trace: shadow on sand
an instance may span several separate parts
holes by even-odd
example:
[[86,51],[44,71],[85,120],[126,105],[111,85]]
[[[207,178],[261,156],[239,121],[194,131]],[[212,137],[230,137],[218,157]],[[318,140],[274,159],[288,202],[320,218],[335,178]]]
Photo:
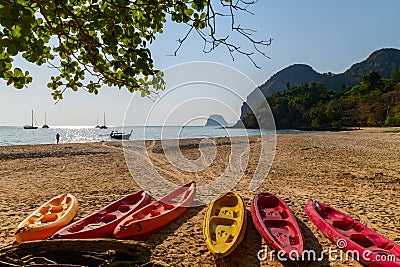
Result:
[[[305,250],[312,251],[309,258],[308,254],[305,254],[304,261],[300,261],[296,262],[288,260],[286,261],[279,261],[275,253],[272,257],[269,253],[273,250],[267,246],[262,244],[262,239],[255,227],[252,220],[251,214],[248,210],[247,215],[247,228],[245,238],[235,251],[216,266],[223,267],[246,266],[260,266],[261,262],[257,256],[260,250],[266,251],[267,254],[264,261],[270,261],[274,265],[288,267],[311,266],[330,266],[329,262],[326,257],[326,255],[320,259],[323,251],[322,247],[318,240],[307,226],[301,221],[297,219],[301,230],[305,240]],[[313,254],[311,254],[315,252],[315,258]],[[263,257],[263,253],[259,256]]]
[[305,266],[306,262],[308,267],[326,266],[330,266],[328,259],[326,254],[323,254],[323,249],[321,245],[318,240],[312,232],[301,220],[297,219],[298,223],[303,234],[303,236],[305,240],[305,250],[311,251],[315,252],[316,258],[316,260],[313,260],[304,262],[304,266]]
[[253,223],[250,211],[247,209],[247,225],[246,232],[245,236],[243,240],[239,245],[234,252],[224,259],[223,261],[219,262],[217,266],[223,267],[246,266],[259,266],[260,262],[257,257],[257,253],[261,248],[261,242],[262,240]]
[[170,236],[174,235],[176,230],[182,225],[184,224],[193,217],[197,215],[204,207],[203,206],[200,206],[196,207],[192,207],[188,208],[186,212],[182,215],[172,222],[166,225],[147,235],[143,236],[139,236],[135,238],[135,240],[140,241],[144,241],[151,246],[154,247],[160,244]]

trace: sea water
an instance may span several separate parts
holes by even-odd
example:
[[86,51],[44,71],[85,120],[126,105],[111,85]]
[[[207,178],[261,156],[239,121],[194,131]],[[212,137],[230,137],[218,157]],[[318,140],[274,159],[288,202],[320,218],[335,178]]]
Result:
[[[40,128],[36,129],[24,129],[18,126],[0,126],[0,146],[35,144],[51,144],[55,143],[55,137],[56,133],[60,133],[60,143],[78,143],[87,142],[116,141],[109,136],[112,130],[127,133],[133,130],[130,140],[152,140],[175,139],[198,138],[203,138],[243,136],[251,136],[263,134],[273,134],[273,131],[253,129],[241,129],[201,126],[150,126],[142,127],[138,126],[112,127],[108,127],[108,129],[100,129],[87,126],[67,126],[51,127],[47,129]],[[291,130],[281,130],[276,133],[301,133],[301,131]]]

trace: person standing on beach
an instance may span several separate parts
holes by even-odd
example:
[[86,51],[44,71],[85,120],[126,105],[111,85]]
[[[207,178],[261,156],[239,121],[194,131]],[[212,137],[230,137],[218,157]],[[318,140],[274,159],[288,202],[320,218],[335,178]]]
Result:
[[56,133],[56,143],[59,144],[60,138],[60,134],[58,133]]

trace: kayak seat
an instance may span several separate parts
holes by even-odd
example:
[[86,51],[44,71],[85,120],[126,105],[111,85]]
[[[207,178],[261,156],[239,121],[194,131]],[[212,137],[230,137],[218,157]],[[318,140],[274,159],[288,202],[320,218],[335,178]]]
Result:
[[219,211],[217,216],[227,218],[237,218],[239,213],[235,208],[229,207],[222,207]]
[[379,249],[386,250],[390,250],[394,247],[393,243],[392,243],[387,240],[386,240],[380,236],[375,234],[369,234],[368,237]]
[[55,206],[67,204],[69,205],[72,201],[72,199],[71,198],[66,195],[68,194],[64,194],[59,197],[60,198],[55,199],[48,204]]
[[68,227],[68,232],[73,233],[79,232],[80,231],[84,229],[89,229],[92,224],[84,225],[79,224],[75,224]]
[[175,206],[170,204],[164,203],[163,202],[163,206],[165,210],[170,210],[174,208],[175,208]]
[[266,227],[271,234],[277,242],[278,242],[284,247],[288,247],[292,246],[297,245],[300,243],[300,239],[296,234],[295,236],[296,230],[292,223],[288,221],[284,220],[264,220],[264,223]]
[[216,237],[216,243],[219,244],[227,244],[232,242],[234,237],[235,229],[233,226],[219,225],[216,228],[216,233],[215,231]]
[[107,223],[111,222],[117,219],[117,216],[113,214],[105,214],[107,215],[102,216],[101,220],[102,222]]
[[50,209],[50,206],[44,206],[46,207],[42,207],[39,212],[41,214],[39,215],[44,215],[48,213]]
[[210,233],[212,241],[215,245],[224,245],[232,242],[238,230],[237,223],[236,221],[232,219],[224,218],[213,216],[210,220]]
[[130,206],[128,205],[120,205],[118,209],[120,212],[124,213],[130,211]]
[[[152,205],[147,207],[147,208],[144,209],[140,212],[136,214],[135,215],[134,219],[142,219],[146,217],[151,217],[151,215],[152,217],[151,212],[154,210],[158,208],[158,206],[155,206],[153,203]],[[133,218],[132,215],[131,217]]]
[[360,232],[365,228],[359,223],[355,221],[354,221],[352,225],[352,227],[355,231]]
[[352,228],[352,223],[350,222],[346,222],[341,220],[337,220],[332,222],[332,226],[340,230],[344,231],[348,231],[354,228]]
[[272,195],[267,195],[269,196],[262,195],[264,196],[260,196],[259,201],[258,199],[259,206],[269,209],[273,209],[274,208],[279,207],[279,201],[276,197]]
[[368,248],[376,244],[373,243],[373,242],[364,235],[362,234],[352,234],[351,236],[350,234],[350,239],[360,245],[365,248]]
[[284,210],[271,210],[265,209],[261,212],[264,218],[271,220],[277,219],[277,220],[281,219],[285,219],[289,217],[288,212]]
[[289,217],[289,215],[287,211],[286,210],[282,210],[281,212],[280,210],[280,215],[282,219],[285,219]]
[[55,221],[58,219],[58,215],[53,213],[49,213],[51,214],[46,214],[41,217],[40,220],[41,223],[47,223]]
[[268,229],[273,228],[283,228],[287,226],[287,225],[291,223],[285,220],[270,220],[266,219],[268,220],[264,220],[264,223],[265,225]]
[[49,204],[52,205],[57,206],[65,203],[66,202],[66,198],[67,196],[68,195],[64,194],[62,195],[58,198],[53,199]]
[[151,216],[157,216],[161,214],[162,213],[156,210],[151,210],[150,213]]
[[238,209],[238,200],[235,196],[231,195],[225,195],[224,197],[218,200],[218,205],[213,206],[213,210],[211,213],[215,215],[219,213],[219,209],[220,210],[223,208],[234,208]]
[[63,211],[64,209],[62,205],[57,205],[59,206],[55,206],[51,207],[49,211],[52,213],[58,213]]
[[42,216],[43,215],[35,215],[31,216],[28,220],[28,224],[33,224],[38,221],[39,221]]

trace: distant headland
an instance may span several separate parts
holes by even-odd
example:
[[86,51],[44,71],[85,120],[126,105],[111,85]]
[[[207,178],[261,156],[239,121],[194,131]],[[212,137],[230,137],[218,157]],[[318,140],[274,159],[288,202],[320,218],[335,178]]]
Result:
[[228,122],[226,122],[226,121],[222,115],[216,114],[212,114],[214,115],[210,115],[205,124],[205,126],[213,126],[224,127],[228,126]]

